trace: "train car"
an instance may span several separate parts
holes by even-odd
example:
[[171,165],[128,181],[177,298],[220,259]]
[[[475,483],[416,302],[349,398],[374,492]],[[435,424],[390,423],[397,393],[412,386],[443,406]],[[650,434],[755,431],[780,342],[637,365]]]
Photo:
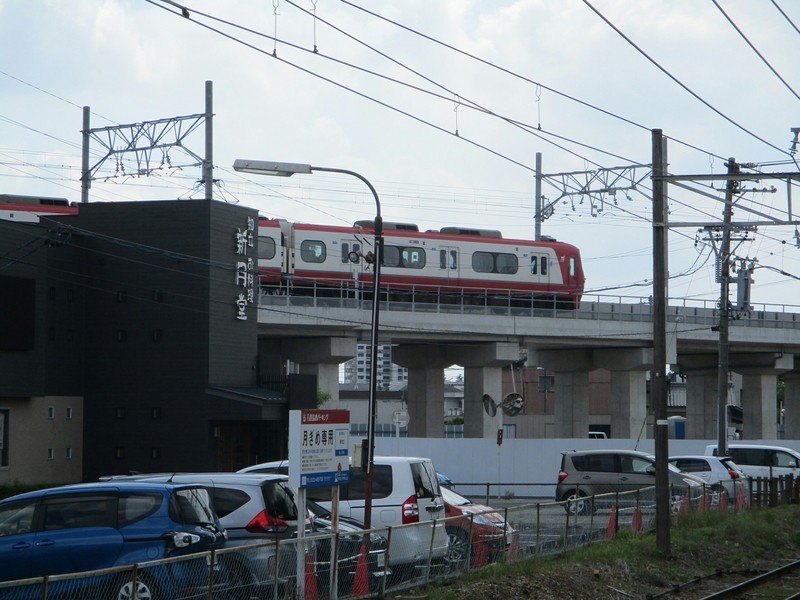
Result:
[[[533,241],[502,238],[499,231],[448,227],[435,231],[419,231],[416,225],[405,223],[384,223],[384,243],[381,273],[381,292],[392,300],[439,301],[464,301],[485,302],[488,296],[498,302],[512,301],[522,304],[533,302],[573,309],[579,305],[585,280],[578,250],[575,246],[553,240]],[[356,222],[354,227],[282,223],[282,241],[285,247],[281,285],[291,285],[294,293],[340,293],[344,290],[367,297],[371,294],[373,277],[374,231],[372,221]],[[271,263],[259,261],[263,284],[274,285],[276,259]],[[271,231],[265,219],[259,236]]]
[[283,228],[290,225],[284,221],[264,218],[260,216],[258,224],[258,271],[261,285],[270,289],[281,284],[283,273],[287,271],[286,260],[286,251]]

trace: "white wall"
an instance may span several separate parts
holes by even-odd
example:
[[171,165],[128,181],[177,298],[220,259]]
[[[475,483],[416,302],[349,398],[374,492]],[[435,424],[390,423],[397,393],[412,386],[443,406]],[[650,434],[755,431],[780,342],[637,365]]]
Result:
[[[503,484],[490,489],[494,497],[510,492],[516,497],[553,497],[561,460],[561,452],[565,450],[600,449],[634,449],[654,453],[654,439],[637,440],[630,439],[507,439],[499,448],[494,439],[389,438],[376,437],[376,454],[427,457],[432,458],[437,469],[447,474],[456,484],[456,490],[466,495],[480,497],[485,494],[485,486],[458,485],[466,482]],[[715,444],[717,440],[681,440],[669,439],[669,454],[704,454],[707,444]],[[737,444],[758,443],[787,447],[800,451],[800,440],[736,440]],[[357,442],[351,438],[351,446]]]

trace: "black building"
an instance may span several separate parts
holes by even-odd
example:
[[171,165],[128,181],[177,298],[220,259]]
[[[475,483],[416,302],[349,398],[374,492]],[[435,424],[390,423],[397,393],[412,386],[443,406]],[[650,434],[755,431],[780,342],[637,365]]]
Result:
[[[257,212],[250,208],[206,200],[87,203],[71,209],[72,214],[42,214],[38,223],[4,219],[0,239],[0,344],[0,415],[4,415],[6,468],[13,473],[15,464],[32,464],[22,454],[42,450],[36,440],[22,438],[20,428],[38,431],[33,398],[45,398],[51,417],[60,398],[82,399],[83,431],[79,457],[68,451],[73,460],[82,458],[82,478],[87,481],[105,474],[126,472],[231,470],[251,463],[285,456],[288,409],[315,405],[316,379],[285,379],[280,372],[265,373],[258,356],[257,277]],[[57,442],[41,440],[49,449],[41,454],[58,461]],[[37,480],[36,473],[14,473],[17,480]],[[265,381],[276,382],[272,390],[264,386]]]

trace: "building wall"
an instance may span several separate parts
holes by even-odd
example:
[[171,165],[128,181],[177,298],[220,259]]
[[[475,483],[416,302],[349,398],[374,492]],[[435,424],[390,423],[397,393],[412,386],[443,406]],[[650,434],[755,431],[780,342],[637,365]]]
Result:
[[9,421],[4,424],[8,434],[8,447],[3,449],[7,452],[8,463],[0,467],[0,483],[45,484],[62,484],[80,481],[82,476],[83,442],[83,400],[79,397],[68,397],[50,396],[23,398],[0,397],[0,411],[8,411]]

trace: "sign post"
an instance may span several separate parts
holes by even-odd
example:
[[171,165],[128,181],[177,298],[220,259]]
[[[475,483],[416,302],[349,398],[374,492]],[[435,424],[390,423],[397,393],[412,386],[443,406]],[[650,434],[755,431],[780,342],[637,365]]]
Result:
[[[305,522],[307,513],[306,506],[306,487],[331,486],[333,495],[332,510],[332,520],[334,531],[338,530],[338,485],[349,483],[349,440],[350,418],[348,410],[318,410],[294,410],[289,413],[289,485],[298,490],[298,547],[303,551],[297,553],[297,574],[296,583],[300,598],[304,596],[306,571]],[[332,565],[331,574],[335,586],[336,570]]]

